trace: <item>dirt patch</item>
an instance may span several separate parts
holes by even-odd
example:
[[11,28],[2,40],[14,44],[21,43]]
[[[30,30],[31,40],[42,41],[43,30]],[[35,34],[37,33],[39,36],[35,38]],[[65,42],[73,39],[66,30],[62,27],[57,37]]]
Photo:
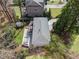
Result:
[[79,59],[79,54],[72,52],[71,51],[68,55],[72,58],[70,59]]
[[20,45],[13,50],[16,52],[20,52],[22,48],[22,46]]
[[45,49],[39,48],[33,48],[35,49],[30,49],[29,51],[31,55],[44,55],[44,56],[48,53]]

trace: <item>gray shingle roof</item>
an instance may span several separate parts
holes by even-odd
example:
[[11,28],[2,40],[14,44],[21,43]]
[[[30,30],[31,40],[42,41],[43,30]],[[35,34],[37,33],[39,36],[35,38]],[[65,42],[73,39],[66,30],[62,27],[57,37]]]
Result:
[[33,1],[42,7],[43,5],[40,3],[44,3],[44,0],[26,0],[26,4],[31,5]]
[[48,23],[48,19],[44,17],[35,17],[33,23],[33,29],[32,38],[32,42],[33,46],[36,46],[34,47],[39,46],[43,46],[49,44],[50,38],[49,30]]

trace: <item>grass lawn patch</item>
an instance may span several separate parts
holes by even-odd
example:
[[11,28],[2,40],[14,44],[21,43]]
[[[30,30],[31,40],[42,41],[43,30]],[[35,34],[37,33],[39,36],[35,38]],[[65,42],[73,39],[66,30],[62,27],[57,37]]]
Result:
[[[69,51],[73,52],[77,54],[79,54],[79,34],[72,34],[71,39],[72,39],[72,43],[71,41],[72,45],[70,45],[70,47]],[[62,52],[66,49],[66,47],[62,42],[61,40],[57,35],[53,34],[52,37],[53,42],[51,44],[52,49],[53,48],[54,48],[56,44],[57,48],[58,49]],[[55,44],[54,45],[54,43],[55,43]],[[52,47],[52,46],[53,46],[54,47]]]
[[75,36],[73,43],[73,45],[72,45],[70,50],[74,52],[79,54],[79,35],[73,35],[74,38]]
[[63,43],[61,38],[56,34],[52,33],[54,34],[51,34],[51,41],[49,45],[47,45],[49,46],[44,48],[48,51],[48,52],[50,56],[52,56],[53,59],[64,59],[63,55],[61,55],[65,53],[65,51],[66,47]]
[[20,30],[16,30],[15,39],[16,44],[21,44],[22,43],[23,33],[24,29],[18,29]]
[[61,10],[63,9],[60,8],[52,8],[50,9],[51,15],[51,17],[55,18],[56,17],[60,14],[61,14]]
[[62,40],[58,35],[54,34],[53,33],[52,37],[51,41],[52,39],[51,44],[51,48],[53,45],[53,48],[57,49],[56,48],[61,51],[62,50],[63,52],[65,48],[66,50],[66,46],[64,45]]
[[33,55],[31,56],[27,56],[26,59],[51,59],[46,56],[37,55]]
[[21,16],[20,10],[19,6],[15,6],[13,7],[15,12],[16,18],[18,16],[19,19]]

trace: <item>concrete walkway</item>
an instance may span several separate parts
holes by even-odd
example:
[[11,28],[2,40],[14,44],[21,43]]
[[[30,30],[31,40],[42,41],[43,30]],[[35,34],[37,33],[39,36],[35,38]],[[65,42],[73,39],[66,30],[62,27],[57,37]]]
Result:
[[49,5],[45,5],[45,8],[63,8],[66,4],[67,3],[63,4],[57,4]]

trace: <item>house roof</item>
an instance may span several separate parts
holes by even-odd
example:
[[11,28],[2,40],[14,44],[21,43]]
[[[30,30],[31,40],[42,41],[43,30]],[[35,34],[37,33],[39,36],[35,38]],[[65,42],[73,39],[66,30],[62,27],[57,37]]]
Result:
[[48,23],[48,19],[45,17],[37,17],[33,18],[33,27],[32,40],[33,47],[34,45],[35,47],[38,46],[43,46],[49,44],[50,38],[49,30]]
[[34,2],[38,4],[39,6],[43,7],[43,4],[40,4],[44,2],[44,0],[26,0],[26,4],[29,5],[30,5]]

